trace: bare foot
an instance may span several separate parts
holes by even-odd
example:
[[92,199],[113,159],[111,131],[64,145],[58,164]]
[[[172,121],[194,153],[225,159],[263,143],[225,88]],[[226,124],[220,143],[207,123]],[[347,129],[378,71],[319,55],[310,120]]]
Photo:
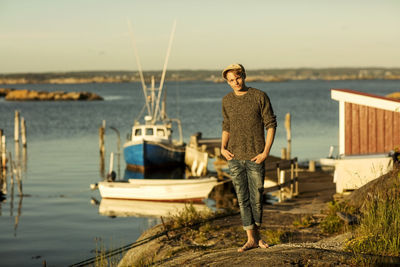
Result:
[[265,249],[269,247],[269,245],[264,241],[260,239],[258,243],[258,245],[260,248],[264,248]]
[[256,248],[259,246],[254,242],[249,242],[249,241],[245,243],[242,247],[238,249],[238,252],[243,252],[247,250],[254,249],[252,248]]

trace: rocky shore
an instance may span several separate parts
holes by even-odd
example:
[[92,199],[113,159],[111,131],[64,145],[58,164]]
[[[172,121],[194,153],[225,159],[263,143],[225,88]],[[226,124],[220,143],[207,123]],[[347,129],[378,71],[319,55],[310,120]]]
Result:
[[4,97],[8,101],[79,101],[83,101],[82,100],[86,101],[103,100],[103,98],[95,93],[87,92],[67,92],[59,91],[51,92],[22,89],[4,88],[0,88],[0,97]]
[[[263,225],[261,232],[263,238],[269,242],[271,248],[265,249],[257,248],[241,253],[237,253],[237,248],[243,245],[246,239],[245,233],[242,228],[240,216],[237,212],[222,218],[209,220],[200,225],[189,227],[179,230],[170,231],[165,235],[132,249],[125,254],[118,266],[211,266],[328,266],[354,266],[355,262],[354,256],[343,249],[349,234],[330,235],[322,232],[319,223],[325,216],[326,203],[332,200],[335,190],[332,175],[323,171],[312,172],[302,171],[299,175],[299,195],[295,198],[282,203],[264,206]],[[165,230],[165,226],[159,225],[146,231],[138,240],[143,240]]]

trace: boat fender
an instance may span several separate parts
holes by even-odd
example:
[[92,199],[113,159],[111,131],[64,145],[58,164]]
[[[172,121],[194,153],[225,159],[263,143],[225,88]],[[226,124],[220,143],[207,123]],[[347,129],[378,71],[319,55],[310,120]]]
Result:
[[116,178],[116,174],[115,171],[111,171],[107,176],[107,181],[110,182],[114,182]]

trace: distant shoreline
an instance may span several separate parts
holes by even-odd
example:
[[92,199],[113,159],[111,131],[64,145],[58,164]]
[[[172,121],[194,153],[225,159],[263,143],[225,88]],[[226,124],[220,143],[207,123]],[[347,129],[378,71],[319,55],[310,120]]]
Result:
[[[325,80],[329,81],[334,80],[400,80],[400,68],[386,68],[373,67],[369,68],[325,68],[317,69],[311,68],[247,70],[247,81],[252,82],[281,82],[293,80]],[[99,83],[119,83],[140,82],[140,78],[137,71],[84,71],[80,72],[25,73],[5,74],[0,74],[0,85],[25,84],[76,84]],[[219,83],[224,81],[219,71],[215,70],[173,70],[167,71],[166,78],[167,81],[206,81]],[[145,71],[144,76],[146,82],[150,82],[151,77],[154,76],[156,80],[160,80],[161,71]]]

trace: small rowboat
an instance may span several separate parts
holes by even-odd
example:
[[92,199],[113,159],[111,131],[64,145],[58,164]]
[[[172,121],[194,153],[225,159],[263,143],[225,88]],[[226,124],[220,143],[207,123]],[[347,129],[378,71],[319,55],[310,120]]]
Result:
[[217,178],[213,177],[206,177],[208,178],[185,179],[129,179],[128,181],[108,182],[104,181],[97,184],[102,198],[121,199],[137,200],[156,201],[170,201],[174,202],[179,201],[200,201],[203,199],[207,198],[214,186],[218,184]]

